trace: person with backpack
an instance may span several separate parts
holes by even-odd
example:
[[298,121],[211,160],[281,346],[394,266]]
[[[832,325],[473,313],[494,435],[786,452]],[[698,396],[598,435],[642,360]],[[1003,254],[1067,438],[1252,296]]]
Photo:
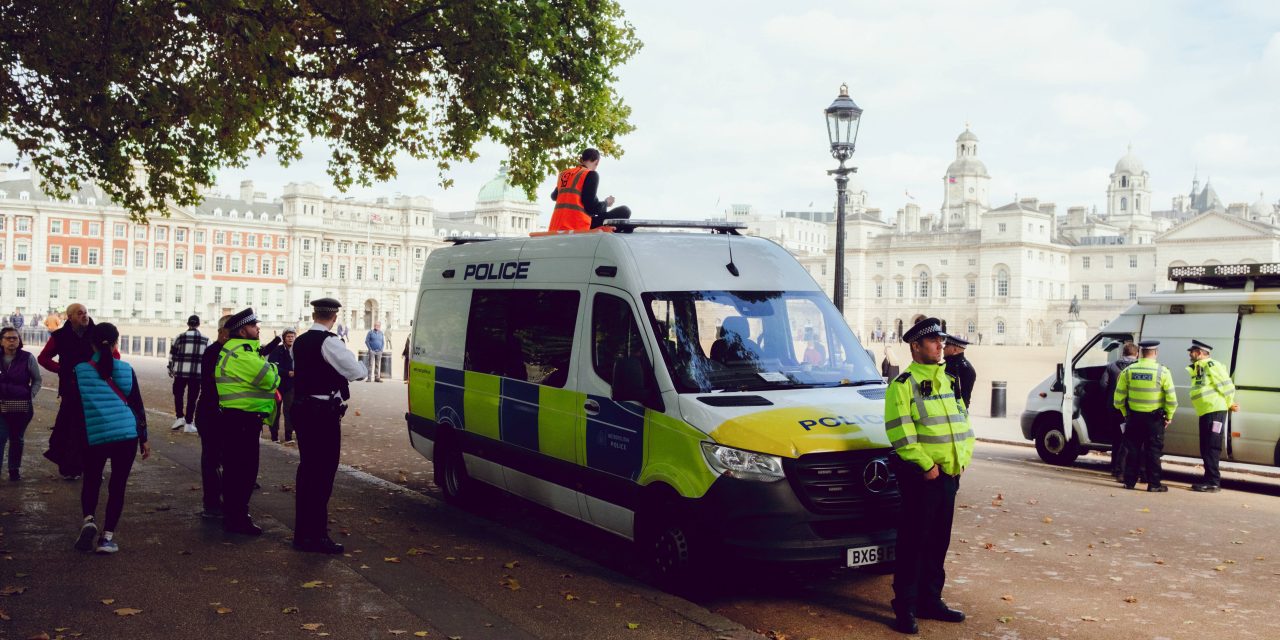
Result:
[[[128,363],[116,360],[113,355],[119,338],[119,331],[110,322],[94,325],[87,336],[94,353],[88,361],[77,364],[66,377],[71,381],[62,402],[74,405],[83,417],[88,446],[84,456],[84,470],[81,497],[83,519],[75,548],[82,551],[94,549],[101,554],[114,554],[120,549],[114,535],[123,511],[126,486],[137,452],[146,460],[150,457],[145,410],[136,373]],[[111,467],[106,510],[101,529],[95,518],[104,472],[108,461]]]

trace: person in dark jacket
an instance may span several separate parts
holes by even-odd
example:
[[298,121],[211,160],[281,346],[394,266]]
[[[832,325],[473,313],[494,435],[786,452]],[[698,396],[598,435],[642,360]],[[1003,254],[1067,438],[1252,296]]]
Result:
[[9,449],[9,481],[21,480],[20,469],[24,448],[24,433],[34,414],[34,400],[41,388],[42,380],[39,367],[34,356],[23,349],[23,345],[17,329],[10,327],[0,330],[0,458],[3,458],[6,443]]
[[268,361],[275,364],[281,378],[281,383],[278,389],[281,399],[277,412],[269,430],[272,442],[276,442],[279,438],[279,425],[282,413],[285,426],[283,442],[293,442],[294,428],[291,409],[293,402],[294,372],[292,349],[293,343],[296,337],[296,331],[290,328],[285,330],[282,335],[282,343],[273,349],[268,356]]
[[203,500],[202,518],[219,520],[223,515],[222,501],[221,448],[219,421],[220,413],[215,377],[215,368],[223,346],[229,337],[225,325],[230,315],[224,315],[218,322],[216,340],[207,347],[201,357],[200,372],[200,389],[196,413],[196,425],[201,443],[201,469]]
[[972,365],[965,356],[965,350],[970,343],[965,339],[954,336],[948,336],[944,349],[945,365],[945,371],[956,378],[960,387],[956,391],[964,402],[966,409],[971,409],[971,398],[976,378],[976,372]]
[[882,376],[887,380],[891,380],[897,377],[900,372],[900,363],[896,354],[891,346],[886,345],[884,351],[884,357],[881,363],[881,368]]
[[[1125,463],[1129,453],[1123,433],[1124,429],[1124,416],[1108,403],[1109,412],[1108,419],[1110,430],[1114,435],[1111,453],[1111,473],[1117,480],[1121,480]],[[1115,392],[1117,381],[1121,372],[1136,361],[1139,351],[1137,345],[1131,342],[1125,342],[1122,348],[1121,356],[1115,361],[1107,365],[1100,378],[1100,384],[1107,398],[1112,398]],[[1118,342],[1114,342],[1106,348],[1110,351],[1114,349]]]
[[[58,397],[66,400],[70,386],[71,372],[77,364],[88,361],[95,351],[87,339],[94,324],[83,304],[73,303],[67,307],[65,324],[51,334],[37,359],[40,365],[50,372],[59,375]],[[77,480],[82,470],[84,449],[84,426],[82,418],[77,411],[68,411],[60,404],[49,443],[49,451],[44,455],[58,465],[60,474],[67,480]],[[120,354],[113,348],[113,355],[117,360]]]
[[[90,333],[90,341],[94,351],[89,361],[77,364],[73,370],[66,372],[69,392],[64,399],[68,406],[74,406],[83,418],[88,445],[85,457],[84,476],[81,495],[82,512],[84,517],[75,548],[88,552],[97,536],[96,552],[109,555],[119,550],[114,535],[123,510],[126,484],[138,450],[144,460],[150,457],[145,410],[136,374],[128,363],[115,360],[113,353],[119,338],[118,330],[110,322],[94,326]],[[111,464],[106,511],[100,536],[95,514],[107,461]]]

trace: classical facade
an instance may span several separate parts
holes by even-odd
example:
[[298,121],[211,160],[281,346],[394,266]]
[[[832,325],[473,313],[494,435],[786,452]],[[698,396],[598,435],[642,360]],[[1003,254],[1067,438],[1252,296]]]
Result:
[[[949,331],[989,344],[1048,345],[1063,342],[1072,299],[1079,303],[1080,317],[1093,331],[1103,326],[1143,293],[1169,287],[1168,267],[1194,264],[1280,261],[1280,208],[1261,197],[1252,204],[1223,205],[1211,186],[1194,180],[1190,195],[1175,197],[1169,210],[1153,210],[1151,177],[1132,149],[1117,161],[1105,190],[1105,211],[1074,205],[1061,214],[1055,205],[1028,196],[993,208],[989,201],[990,174],[979,156],[979,138],[967,128],[956,140],[955,158],[942,175],[942,200],[939,209],[928,213],[913,201],[898,209],[892,221],[885,221],[878,210],[866,208],[865,192],[858,192],[856,206],[846,206],[845,307],[848,322],[864,339],[877,334],[898,335],[922,316],[943,318]],[[834,279],[834,216],[827,212],[785,212],[780,218],[728,213],[750,221],[752,233],[774,239],[796,253],[818,282],[831,286]],[[797,217],[826,224],[827,244],[820,252],[798,243],[786,220]]]
[[7,169],[0,177],[0,309],[31,314],[63,309],[71,302],[83,302],[94,318],[132,326],[179,327],[192,312],[210,321],[224,314],[252,305],[266,327],[280,328],[305,323],[310,316],[309,300],[329,296],[343,301],[343,322],[356,331],[381,321],[386,329],[406,328],[412,318],[421,269],[430,251],[445,245],[447,236],[490,237],[526,234],[535,227],[540,209],[508,184],[505,166],[480,192],[474,210],[442,213],[426,197],[379,198],[373,202],[329,196],[315,183],[288,184],[280,197],[270,201],[245,180],[237,197],[209,196],[196,208],[175,207],[144,225],[135,223],[97,187],[90,185],[66,200],[54,200],[42,191],[39,175]]

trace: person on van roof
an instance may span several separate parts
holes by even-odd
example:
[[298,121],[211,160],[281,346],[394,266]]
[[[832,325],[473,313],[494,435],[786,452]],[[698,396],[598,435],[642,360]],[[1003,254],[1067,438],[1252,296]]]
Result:
[[1190,397],[1199,419],[1199,434],[1200,450],[1204,468],[1203,482],[1192,484],[1192,490],[1199,492],[1220,492],[1219,460],[1229,412],[1238,411],[1239,405],[1235,403],[1235,387],[1226,367],[1211,357],[1212,346],[1194,339],[1188,351],[1191,364],[1188,368],[1191,381]]
[[582,152],[578,166],[566,170],[560,173],[551,197],[556,203],[549,228],[550,232],[567,231],[583,231],[599,227],[606,218],[630,218],[632,212],[624,205],[609,210],[616,199],[611,195],[601,202],[597,197],[599,181],[599,175],[596,170],[600,161],[600,151],[588,147]]
[[918,634],[917,617],[958,623],[965,620],[965,613],[948,607],[941,597],[946,580],[944,565],[950,538],[960,475],[971,461],[975,437],[965,406],[956,393],[956,380],[942,367],[943,347],[949,339],[937,318],[925,318],[905,332],[902,339],[909,344],[912,363],[890,383],[885,396],[884,423],[896,456],[891,457],[902,498],[902,511],[898,529],[892,605],[895,616],[893,627],[901,633]]

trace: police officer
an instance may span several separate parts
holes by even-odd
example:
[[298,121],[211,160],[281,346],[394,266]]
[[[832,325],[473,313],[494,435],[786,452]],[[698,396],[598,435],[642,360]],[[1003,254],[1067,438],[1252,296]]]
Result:
[[974,437],[965,407],[955,394],[956,382],[942,367],[943,348],[948,339],[937,318],[928,318],[920,321],[903,334],[903,340],[908,343],[913,362],[889,384],[885,401],[885,426],[896,455],[894,466],[902,497],[902,514],[898,529],[893,608],[895,615],[894,628],[903,633],[918,633],[917,617],[962,623],[966,615],[947,606],[941,597],[945,581],[944,563],[950,540],[955,500],[960,476],[972,457]]
[[1159,340],[1147,340],[1139,343],[1141,358],[1120,372],[1112,404],[1126,417],[1124,436],[1129,449],[1125,465],[1123,481],[1126,489],[1134,489],[1138,475],[1138,466],[1142,464],[1148,492],[1167,492],[1169,488],[1161,483],[1161,458],[1165,431],[1177,408],[1177,400],[1170,371],[1157,362]]
[[296,479],[296,516],[293,547],[301,551],[341,554],[345,547],[329,538],[327,509],[339,460],[342,418],[346,411],[350,381],[364,379],[367,369],[332,331],[341,305],[331,297],[312,301],[314,325],[295,340],[293,347],[295,374],[293,417],[299,452],[299,463]]
[[254,523],[248,512],[248,504],[259,470],[259,439],[262,427],[267,424],[276,408],[276,393],[280,380],[275,365],[267,361],[260,353],[258,320],[252,308],[247,308],[230,317],[225,324],[230,337],[222,347],[215,373],[216,388],[221,415],[220,419],[223,473],[223,525],[225,531],[255,536],[263,531]]
[[956,379],[958,383],[956,391],[963,399],[966,410],[971,407],[970,401],[976,379],[976,372],[970,361],[965,357],[965,350],[971,342],[955,336],[948,336],[944,347],[945,365],[946,373]]
[[1227,430],[1228,411],[1235,412],[1239,407],[1234,401],[1235,387],[1225,366],[1211,358],[1212,347],[1199,340],[1192,340],[1192,345],[1188,350],[1191,364],[1188,368],[1191,381],[1190,398],[1198,416],[1200,449],[1204,470],[1204,481],[1192,485],[1191,490],[1199,492],[1220,492],[1220,480],[1219,463],[1224,435]]

